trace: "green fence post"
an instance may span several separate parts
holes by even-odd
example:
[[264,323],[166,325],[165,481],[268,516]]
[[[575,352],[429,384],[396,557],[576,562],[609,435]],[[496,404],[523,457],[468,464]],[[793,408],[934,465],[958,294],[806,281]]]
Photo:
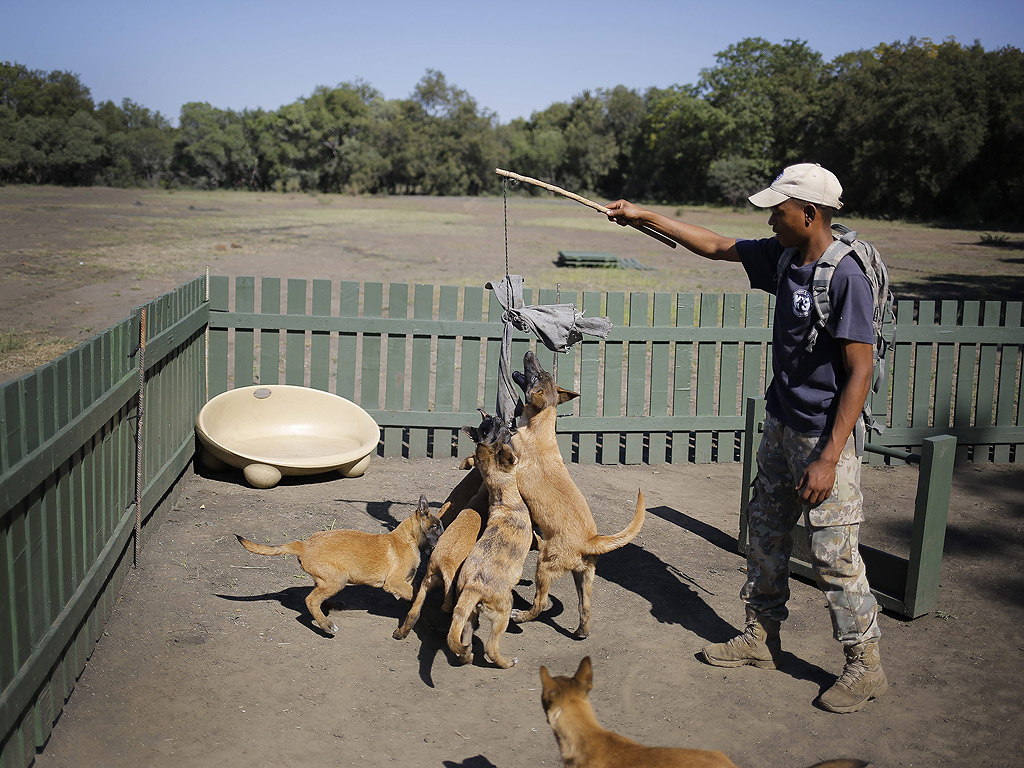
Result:
[[932,610],[936,604],[951,486],[952,473],[956,454],[956,437],[947,435],[923,439],[906,590],[905,595],[906,614],[913,619]]

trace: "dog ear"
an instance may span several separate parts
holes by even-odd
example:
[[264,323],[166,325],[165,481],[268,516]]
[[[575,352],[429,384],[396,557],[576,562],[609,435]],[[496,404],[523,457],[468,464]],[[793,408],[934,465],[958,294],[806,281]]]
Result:
[[498,449],[498,456],[499,464],[507,471],[511,471],[515,466],[518,460],[513,450],[509,444],[502,442]]
[[546,667],[542,665],[539,670],[542,684],[542,690],[546,691],[553,686],[553,680]]
[[416,512],[421,515],[429,514],[429,503],[427,498],[425,494],[421,494],[418,503]]
[[462,427],[462,431],[466,434],[476,443],[480,443],[480,436],[479,432],[477,428],[472,426],[467,425]]
[[558,397],[558,404],[560,405],[571,400],[580,397],[579,393],[564,389],[561,387],[557,387]]
[[581,661],[578,669],[575,675],[576,682],[584,688],[588,692],[591,690],[593,677],[592,664],[590,657],[586,656]]

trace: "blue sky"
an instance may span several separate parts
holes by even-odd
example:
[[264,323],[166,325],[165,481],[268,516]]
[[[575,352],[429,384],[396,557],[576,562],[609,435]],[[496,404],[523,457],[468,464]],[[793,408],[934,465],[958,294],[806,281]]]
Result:
[[214,0],[153,3],[148,0],[0,0],[0,61],[18,62],[32,69],[70,71],[78,74],[97,102],[129,98],[176,121],[182,104],[202,100],[222,109],[276,108],[310,94],[315,87],[362,79],[390,99],[407,97],[428,69],[437,69],[505,123],[587,90],[622,85],[640,90],[696,82],[701,69],[715,65],[715,54],[743,38],[758,36],[779,44],[788,38],[804,40],[828,61],[840,53],[916,37],[939,41],[951,36],[968,45],[977,39],[988,51],[1008,45],[1024,48],[1024,3],[1019,0],[912,0],[795,3],[784,0],[701,2],[658,0],[568,2],[523,0],[500,3],[488,1],[321,0]]

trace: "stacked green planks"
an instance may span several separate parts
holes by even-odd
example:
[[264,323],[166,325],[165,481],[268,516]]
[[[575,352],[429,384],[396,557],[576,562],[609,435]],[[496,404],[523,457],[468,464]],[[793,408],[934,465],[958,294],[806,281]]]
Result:
[[643,264],[634,258],[624,257],[618,257],[611,253],[586,251],[560,250],[556,265],[563,267],[582,267],[615,268],[646,270],[654,270],[654,268]]

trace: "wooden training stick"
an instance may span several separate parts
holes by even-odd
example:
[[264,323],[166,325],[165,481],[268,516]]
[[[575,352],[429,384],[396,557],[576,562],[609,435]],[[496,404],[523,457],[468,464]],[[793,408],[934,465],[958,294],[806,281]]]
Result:
[[[611,213],[609,209],[602,205],[576,194],[551,184],[536,179],[498,168],[495,168],[497,174],[525,183],[537,186],[576,201],[606,215]],[[675,248],[677,243],[660,232],[646,225],[641,225],[629,224],[642,232],[660,241],[670,247]]]

